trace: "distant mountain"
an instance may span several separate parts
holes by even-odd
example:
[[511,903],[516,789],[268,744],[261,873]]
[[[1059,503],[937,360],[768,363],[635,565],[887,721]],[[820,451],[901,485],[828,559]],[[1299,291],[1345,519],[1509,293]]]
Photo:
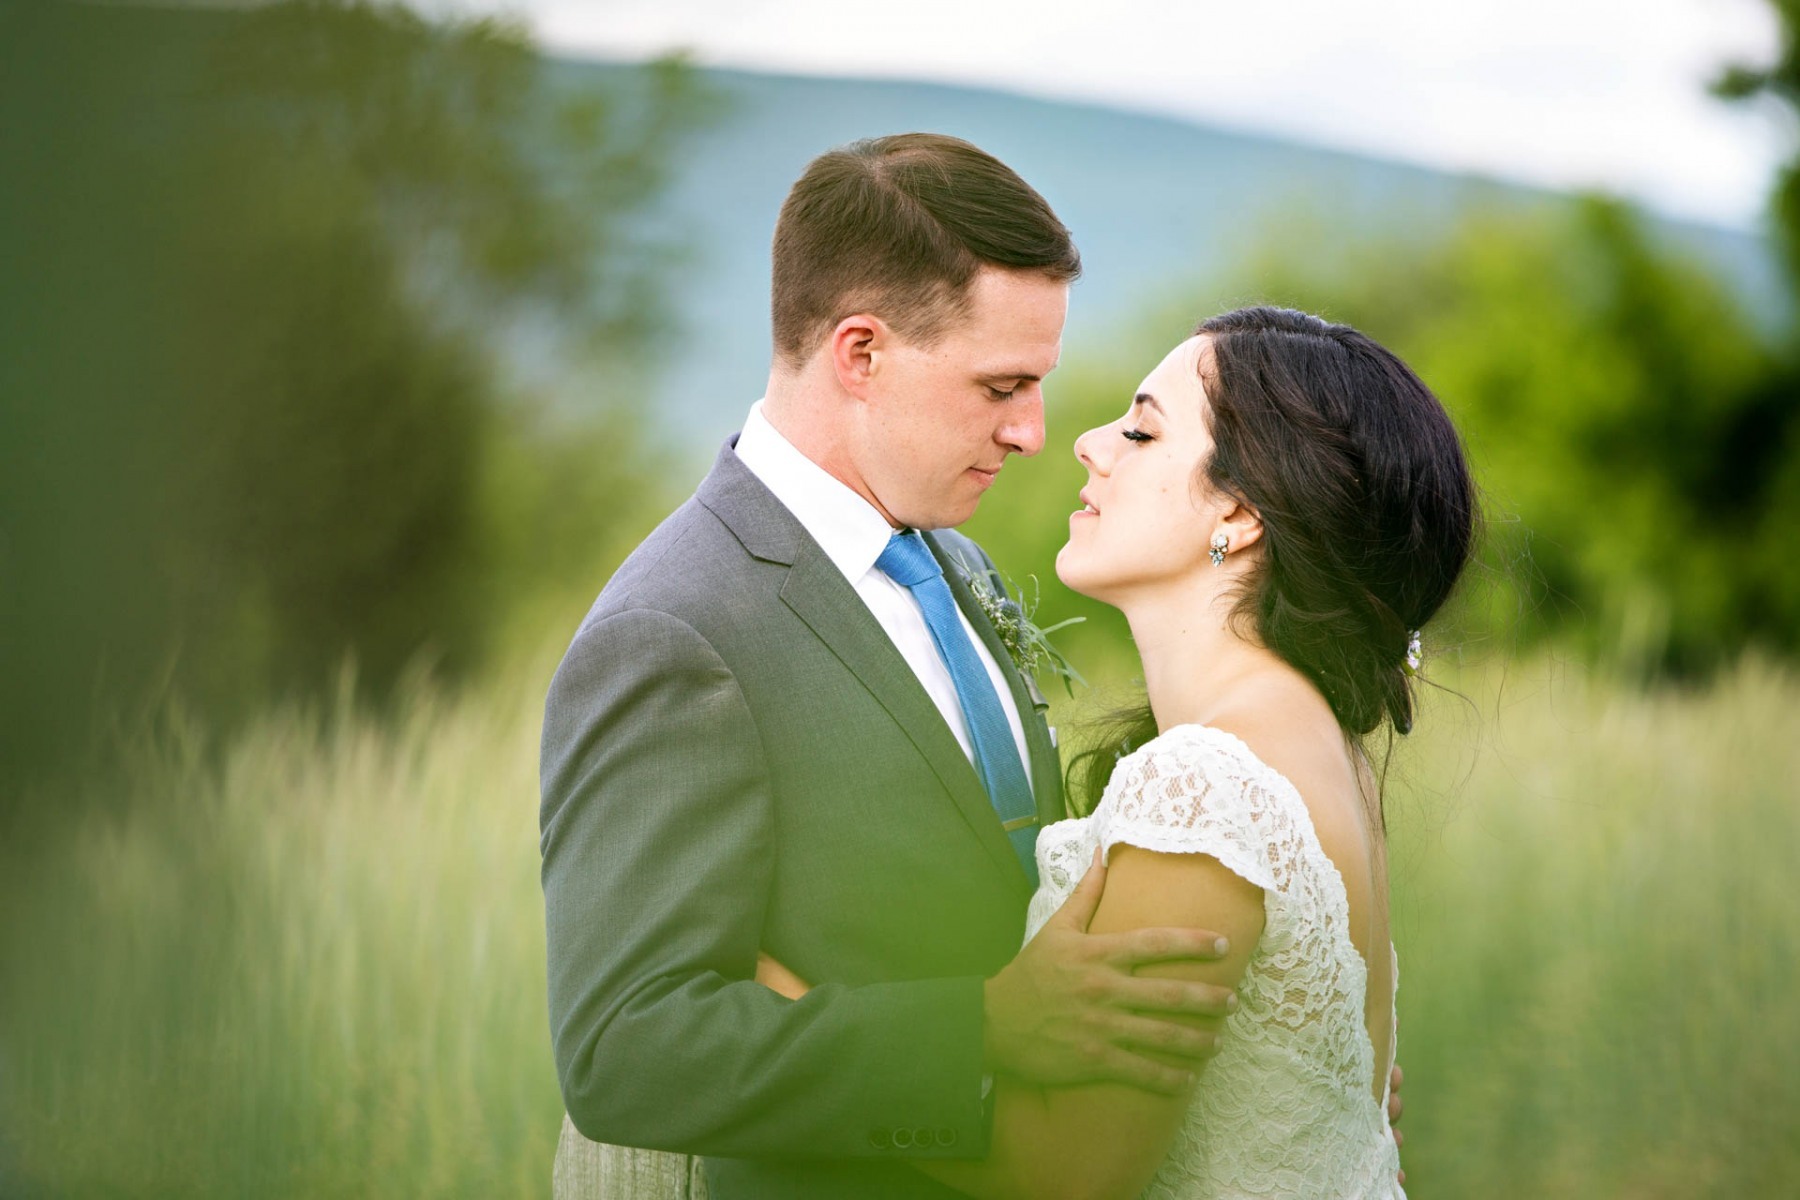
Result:
[[[939,131],[967,138],[1008,163],[1045,195],[1076,236],[1086,268],[1074,296],[1064,359],[1083,357],[1161,296],[1203,283],[1228,268],[1248,240],[1265,234],[1270,215],[1303,209],[1322,225],[1356,237],[1389,230],[1429,238],[1474,205],[1537,206],[1567,202],[1562,194],[1159,117],[969,88],[917,83],[799,77],[710,69],[702,75],[725,100],[726,117],[687,148],[659,220],[693,231],[694,261],[671,282],[686,330],[655,399],[707,456],[762,390],[768,367],[768,245],[781,200],[810,159],[825,149],[862,137],[911,130]],[[1779,278],[1763,239],[1750,233],[1653,217],[1655,234],[1710,265],[1756,310],[1773,313],[1784,305]],[[562,78],[602,80],[621,65],[559,59],[551,67]]]

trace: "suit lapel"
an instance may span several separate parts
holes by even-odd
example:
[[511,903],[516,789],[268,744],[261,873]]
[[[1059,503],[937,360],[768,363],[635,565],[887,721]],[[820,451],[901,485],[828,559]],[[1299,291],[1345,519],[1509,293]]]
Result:
[[733,453],[729,442],[697,495],[732,530],[753,556],[789,566],[779,596],[884,708],[936,774],[972,832],[999,869],[1025,891],[1029,884],[976,772],[943,717],[879,622],[813,538]]
[[970,828],[998,866],[1024,886],[1025,876],[974,769],[943,717],[880,624],[823,551],[814,546],[799,554],[781,591],[781,599],[813,630],[850,672],[856,676],[896,722],[936,773]]

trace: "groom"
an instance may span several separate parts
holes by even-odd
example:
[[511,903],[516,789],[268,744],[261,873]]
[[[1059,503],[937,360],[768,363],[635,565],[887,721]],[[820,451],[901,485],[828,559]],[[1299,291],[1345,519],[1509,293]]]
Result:
[[[1170,1091],[1209,1050],[1229,996],[1206,985],[1132,975],[1146,961],[1216,956],[1211,932],[1169,929],[1100,936],[1059,920],[1021,950],[1037,829],[1064,816],[1057,754],[1035,699],[964,582],[989,560],[953,527],[968,518],[1010,454],[1033,455],[1044,445],[1042,380],[1056,365],[1077,250],[1046,202],[1005,165],[958,139],[912,133],[857,143],[815,159],[784,202],[773,244],[774,362],[767,390],[698,489],[617,570],[575,636],[549,690],[543,739],[541,823],[553,1045],[565,1103],[576,1128],[598,1141],[703,1154],[713,1197],[918,1197],[954,1195],[905,1164],[907,1157],[984,1157],[995,1073],[1047,1084],[1111,1080]],[[816,986],[797,1002],[753,982],[760,950]]]

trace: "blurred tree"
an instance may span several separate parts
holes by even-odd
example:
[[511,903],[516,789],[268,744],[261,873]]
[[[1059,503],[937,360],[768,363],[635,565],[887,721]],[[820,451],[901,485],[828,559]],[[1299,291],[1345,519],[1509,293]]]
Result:
[[[1756,396],[1756,421],[1746,422],[1735,449],[1753,461],[1774,460],[1767,489],[1768,533],[1756,546],[1756,571],[1768,582],[1768,619],[1800,631],[1800,554],[1796,554],[1796,516],[1800,514],[1800,329],[1790,329],[1779,360],[1763,380]],[[1780,27],[1780,47],[1774,64],[1764,66],[1734,65],[1724,70],[1712,86],[1716,94],[1730,101],[1768,100],[1786,113],[1791,138],[1794,118],[1800,117],[1800,1],[1769,0]],[[1772,189],[1771,214],[1790,292],[1800,298],[1800,149],[1799,145],[1778,172]]]
[[[1745,102],[1764,97],[1788,112],[1789,116],[1800,115],[1800,0],[1768,0],[1779,23],[1781,44],[1775,63],[1765,66],[1737,64],[1725,68],[1711,86],[1715,94],[1730,101]],[[1800,283],[1800,148],[1779,170],[1773,186],[1772,211],[1790,285]]]
[[[546,416],[526,401],[559,374],[594,385],[627,380],[664,323],[657,280],[668,256],[640,233],[640,216],[661,187],[681,137],[707,110],[690,72],[669,61],[601,90],[573,86],[537,56],[519,29],[491,20],[438,22],[358,0],[293,0],[236,11],[37,3],[0,12],[0,419],[0,762],[44,761],[81,744],[89,719],[169,689],[223,712],[328,680],[347,651],[374,695],[421,653],[454,670],[476,661],[500,617],[495,598],[595,555],[622,513],[621,492],[658,491],[652,459],[619,411]],[[590,464],[579,493],[516,492],[537,462],[570,483],[573,454]]]
[[[1800,518],[1796,423],[1775,357],[1717,283],[1696,266],[1654,248],[1630,211],[1618,202],[1590,198],[1529,213],[1475,214],[1439,243],[1332,241],[1284,220],[1230,277],[1122,339],[1117,367],[1083,363],[1052,384],[1050,444],[1066,448],[1082,430],[1124,412],[1135,382],[1204,315],[1255,300],[1297,307],[1356,325],[1403,356],[1439,394],[1456,418],[1485,491],[1489,570],[1476,572],[1458,617],[1461,637],[1503,630],[1526,638],[1562,635],[1645,668],[1702,669],[1754,639],[1790,650],[1800,647],[1800,575],[1787,551]],[[1004,508],[983,515],[978,528],[1004,565],[1020,572],[1047,573],[1067,532],[1051,517],[1071,511],[1084,474],[1072,458],[1061,452],[1013,468]],[[1079,636],[1117,636],[1121,631],[1103,618]]]

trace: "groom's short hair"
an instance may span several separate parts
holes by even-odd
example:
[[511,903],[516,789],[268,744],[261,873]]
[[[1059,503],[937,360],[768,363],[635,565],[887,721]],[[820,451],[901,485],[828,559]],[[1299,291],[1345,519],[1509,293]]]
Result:
[[1036,271],[1063,283],[1080,275],[1080,258],[1067,230],[1044,199],[1010,168],[965,140],[937,134],[909,133],[861,140],[823,154],[811,162],[782,205],[773,241],[772,325],[775,353],[792,367],[802,364],[825,333],[846,315],[873,312],[907,339],[930,345],[966,307],[969,284],[983,265]]

